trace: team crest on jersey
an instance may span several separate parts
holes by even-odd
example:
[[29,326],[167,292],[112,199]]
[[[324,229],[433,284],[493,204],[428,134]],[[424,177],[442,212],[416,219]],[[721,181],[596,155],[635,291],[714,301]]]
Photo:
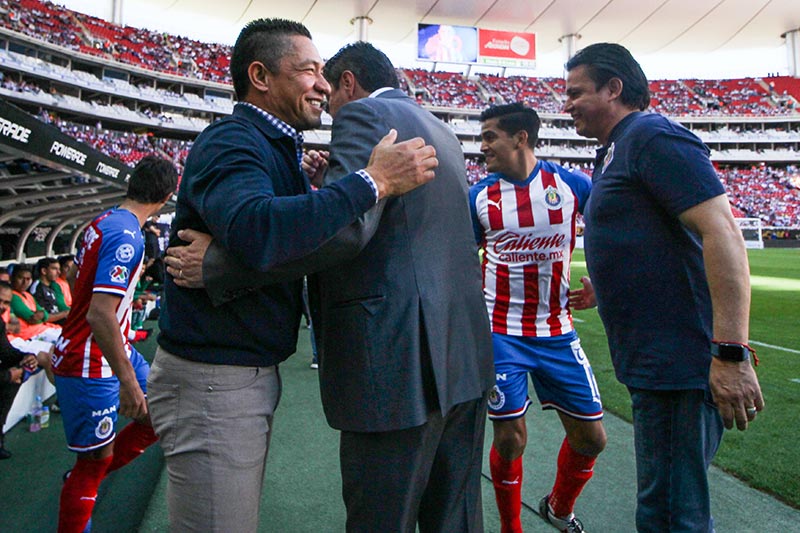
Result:
[[495,385],[489,394],[488,401],[489,408],[496,411],[500,409],[504,406],[505,402],[505,394],[501,391],[497,385]]
[[548,209],[553,210],[561,209],[563,203],[563,199],[557,188],[551,185],[545,189],[545,194],[544,198]]
[[115,265],[110,272],[110,278],[112,282],[119,283],[124,283],[127,281],[129,273],[128,269],[126,267],[119,265]]
[[95,429],[95,434],[98,439],[106,439],[112,432],[114,428],[113,420],[108,416],[104,416],[97,425]]
[[116,260],[120,262],[127,263],[131,261],[134,257],[135,251],[134,247],[130,244],[125,243],[118,247],[115,253]]
[[614,156],[615,143],[613,141],[608,149],[608,150],[604,158],[603,163],[602,171],[604,173],[613,160]]

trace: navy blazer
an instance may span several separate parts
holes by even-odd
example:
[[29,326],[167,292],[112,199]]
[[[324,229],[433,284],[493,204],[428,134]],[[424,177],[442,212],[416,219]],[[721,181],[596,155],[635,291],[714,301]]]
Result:
[[[170,245],[178,243],[177,230],[188,228],[209,233],[242,264],[257,270],[267,270],[273,265],[306,255],[375,204],[372,188],[358,175],[349,176],[321,193],[310,195],[308,181],[299,168],[293,139],[282,133],[250,106],[237,104],[232,115],[212,124],[197,138],[188,158],[179,191]],[[244,292],[237,300],[215,307],[205,291],[179,288],[168,275],[160,320],[159,344],[168,351],[183,358],[210,363],[256,366],[267,366],[279,363],[295,351],[302,305],[300,280],[284,282]]]

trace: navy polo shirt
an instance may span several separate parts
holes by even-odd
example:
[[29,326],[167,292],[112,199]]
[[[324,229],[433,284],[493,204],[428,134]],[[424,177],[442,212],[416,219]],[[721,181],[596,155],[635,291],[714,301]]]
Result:
[[584,213],[586,224],[585,241],[588,269],[596,290],[598,309],[606,330],[617,378],[628,386],[656,390],[707,388],[712,330],[712,308],[704,268],[700,238],[679,222],[678,215],[690,208],[725,192],[709,159],[709,152],[700,139],[683,127],[657,114],[636,112],[625,117],[613,130],[607,144],[597,152],[592,191]]

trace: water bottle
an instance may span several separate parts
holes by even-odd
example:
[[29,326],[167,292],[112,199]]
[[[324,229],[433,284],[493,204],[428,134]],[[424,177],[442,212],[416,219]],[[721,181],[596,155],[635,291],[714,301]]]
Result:
[[29,416],[29,432],[38,432],[41,428],[41,421],[42,401],[40,396],[36,396],[35,402],[31,413]]
[[40,428],[44,429],[45,428],[49,427],[49,422],[50,414],[48,406],[43,406],[41,410],[40,423]]

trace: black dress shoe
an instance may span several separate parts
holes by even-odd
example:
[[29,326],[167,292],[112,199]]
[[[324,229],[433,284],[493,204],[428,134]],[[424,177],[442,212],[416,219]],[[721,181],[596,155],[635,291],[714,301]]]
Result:
[[6,449],[2,447],[0,447],[0,460],[8,459],[12,457],[12,453]]

